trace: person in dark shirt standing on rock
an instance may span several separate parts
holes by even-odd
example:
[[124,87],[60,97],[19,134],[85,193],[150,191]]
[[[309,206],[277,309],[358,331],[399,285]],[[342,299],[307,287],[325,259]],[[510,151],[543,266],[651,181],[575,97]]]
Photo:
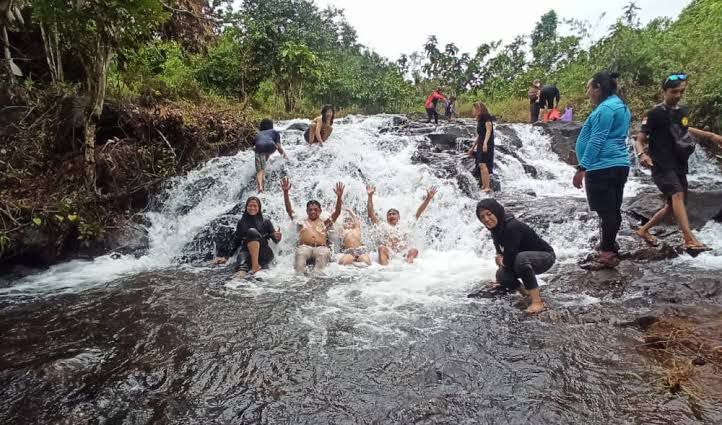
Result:
[[683,237],[685,249],[692,252],[700,252],[708,249],[705,245],[698,241],[691,231],[685,204],[688,186],[687,182],[688,160],[694,149],[692,137],[707,139],[722,145],[722,137],[716,134],[689,127],[688,108],[679,104],[687,87],[687,75],[683,73],[670,74],[662,83],[662,88],[664,101],[650,110],[643,119],[641,132],[637,135],[636,148],[642,166],[651,167],[653,180],[659,189],[667,199],[667,204],[660,210],[643,226],[637,231],[638,235],[651,245],[657,245],[657,239],[649,233],[650,229],[660,223],[668,214],[673,213]]
[[[531,303],[527,309],[527,313],[534,314],[541,312],[545,306],[541,298],[536,275],[548,271],[556,261],[555,253],[552,247],[540,237],[526,224],[505,213],[503,206],[493,199],[484,199],[477,204],[476,213],[477,217],[487,229],[491,231],[496,251],[496,263],[499,267],[496,274],[496,287],[508,291],[520,290],[524,295],[530,297]],[[524,288],[520,289],[523,282]]]
[[476,102],[473,106],[473,114],[477,121],[477,137],[474,143],[468,152],[469,156],[475,157],[476,166],[479,167],[482,191],[489,194],[492,190],[490,186],[490,176],[493,172],[494,164],[494,139],[493,118],[490,114],[486,106],[481,102]]
[[533,81],[532,85],[528,91],[528,97],[530,101],[530,123],[534,123],[539,121],[540,105],[538,101],[539,99],[541,85],[541,81],[537,79]]
[[542,87],[539,93],[539,98],[538,100],[540,108],[544,109],[543,115],[545,123],[548,119],[548,116],[550,112],[558,106],[560,99],[560,93],[558,89],[555,85],[548,85],[543,87]]
[[[280,242],[282,236],[280,231],[274,227],[271,221],[264,218],[262,214],[261,201],[256,197],[249,197],[246,202],[245,209],[234,234],[234,243],[230,253],[234,252],[240,247],[241,249],[238,254],[238,269],[234,277],[243,278],[248,273],[254,274],[263,268],[267,268],[275,257],[268,243],[270,239],[276,243]],[[227,257],[219,257],[214,260],[214,264],[223,264],[227,261]]]
[[438,125],[438,113],[436,109],[439,100],[443,100],[446,101],[446,98],[443,94],[441,88],[436,88],[427,98],[425,102],[425,107],[427,114],[427,123],[430,123],[432,118],[434,119],[434,123]]
[[600,222],[601,239],[598,252],[594,259],[582,267],[591,268],[617,267],[618,263],[616,237],[622,222],[621,209],[624,187],[628,177],[630,162],[626,144],[631,118],[631,112],[621,98],[617,96],[618,85],[617,81],[618,73],[598,72],[587,84],[587,95],[595,107],[585,122],[576,141],[576,154],[579,161],[578,170],[573,179],[573,186],[581,189],[583,181],[586,189],[586,194],[590,209],[597,212]]
[[273,129],[273,121],[267,118],[262,120],[259,126],[259,131],[256,135],[254,142],[255,160],[257,191],[261,194],[264,190],[265,169],[268,158],[277,150],[287,159],[287,155],[281,145],[280,135],[277,131]]

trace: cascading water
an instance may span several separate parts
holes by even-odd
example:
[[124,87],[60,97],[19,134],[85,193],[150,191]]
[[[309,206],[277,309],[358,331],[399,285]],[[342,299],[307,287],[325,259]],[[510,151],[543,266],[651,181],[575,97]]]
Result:
[[[277,262],[271,270],[262,272],[262,280],[232,280],[230,267],[212,267],[206,260],[214,251],[213,231],[231,231],[247,196],[255,195],[253,151],[213,160],[201,168],[171,182],[159,209],[147,213],[149,245],[144,256],[108,255],[89,261],[71,261],[0,288],[0,305],[14,311],[32,310],[32,303],[68,305],[79,324],[106,318],[118,322],[83,343],[82,330],[64,326],[71,348],[49,348],[30,379],[4,374],[4,382],[23,387],[59,374],[78,374],[85,387],[96,385],[92,396],[66,395],[71,402],[50,398],[47,406],[61,405],[64,417],[98,416],[100,424],[123,418],[126,423],[152,423],[164,418],[173,423],[255,423],[422,422],[442,412],[454,423],[502,420],[524,422],[541,415],[540,422],[571,423],[624,417],[629,421],[693,417],[685,408],[653,409],[659,394],[638,391],[641,384],[625,374],[650,374],[637,355],[620,348],[617,329],[556,331],[522,320],[519,311],[492,301],[468,299],[466,295],[495,272],[491,239],[474,215],[475,203],[484,195],[466,190],[457,179],[441,177],[434,163],[415,162],[414,154],[427,137],[390,130],[394,116],[375,116],[338,119],[331,139],[323,146],[307,146],[298,130],[282,130],[282,141],[290,160],[274,155],[267,168],[266,193],[261,195],[264,214],[280,227],[285,239],[275,248]],[[389,267],[342,267],[332,263],[322,276],[298,276],[292,270],[295,229],[285,213],[279,182],[283,174],[292,180],[291,196],[297,216],[304,217],[306,200],[317,199],[329,215],[334,201],[333,186],[338,180],[346,185],[344,207],[366,217],[366,184],[376,185],[375,207],[380,218],[388,208],[397,208],[422,254],[412,266],[396,258]],[[560,264],[573,268],[577,258],[589,251],[596,231],[595,217],[584,210],[584,192],[571,187],[574,168],[559,161],[548,136],[530,125],[511,125],[497,135],[497,144],[510,146],[509,131],[523,142],[513,155],[497,152],[497,174],[502,186],[501,203],[510,203],[523,220],[530,220],[555,248]],[[672,261],[685,267],[722,270],[722,224],[709,222],[698,234],[715,249],[696,258],[681,257]],[[722,186],[721,172],[698,150],[691,161],[692,183],[714,187]],[[601,301],[588,295],[563,294],[556,304],[582,306]],[[440,189],[425,214],[416,222],[414,214],[430,185]],[[631,197],[649,184],[633,176],[624,191]],[[364,243],[375,248],[378,234],[364,219]],[[464,150],[458,147],[453,173],[472,180],[459,162]],[[25,405],[17,400],[7,417],[17,419]],[[637,366],[609,371],[607,365],[627,362]],[[578,348],[570,357],[558,351],[569,344]],[[23,396],[25,390],[11,387],[7,397]],[[169,397],[183,399],[183,406],[159,401]],[[103,371],[107,384],[87,378]],[[21,316],[9,314],[0,324],[6,325]],[[27,325],[53,331],[52,324]],[[71,313],[49,308],[58,318]],[[52,421],[54,416],[47,413],[40,422]],[[533,166],[536,177],[524,170]],[[130,366],[119,360],[128,355]],[[70,356],[72,361],[54,362]]]

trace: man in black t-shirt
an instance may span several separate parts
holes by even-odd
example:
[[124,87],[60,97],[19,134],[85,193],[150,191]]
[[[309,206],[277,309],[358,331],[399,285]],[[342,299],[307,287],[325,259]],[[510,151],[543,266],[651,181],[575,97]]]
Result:
[[[687,251],[700,252],[708,249],[705,245],[698,241],[691,231],[686,210],[685,202],[687,190],[688,159],[693,150],[691,137],[705,139],[722,144],[722,137],[716,134],[689,127],[689,115],[687,107],[678,105],[687,87],[687,75],[682,73],[668,75],[662,84],[664,101],[647,112],[642,122],[642,129],[637,137],[636,148],[642,166],[651,167],[653,180],[657,186],[667,199],[667,204],[659,211],[642,227],[637,231],[638,235],[651,245],[657,245],[657,240],[648,230],[660,223],[668,213],[673,213],[684,239],[684,246]],[[644,146],[648,143],[648,149]]]
[[560,93],[556,85],[547,85],[542,87],[539,93],[538,104],[539,102],[540,108],[544,109],[542,116],[547,122],[549,112],[559,105],[560,97]]

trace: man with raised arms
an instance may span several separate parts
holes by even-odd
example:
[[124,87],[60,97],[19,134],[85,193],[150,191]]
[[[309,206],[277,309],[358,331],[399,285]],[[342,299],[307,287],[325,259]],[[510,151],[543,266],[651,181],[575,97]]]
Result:
[[[378,225],[381,231],[381,243],[378,248],[379,262],[382,265],[387,265],[391,256],[399,253],[404,254],[405,258],[408,263],[413,263],[414,259],[418,256],[419,252],[416,248],[410,246],[408,232],[402,229],[399,225],[400,215],[398,210],[394,209],[389,209],[386,216],[386,223],[380,223],[373,206],[373,198],[376,188],[372,184],[367,187],[368,200],[367,203],[368,216],[370,220],[374,225]],[[417,210],[415,217],[418,220],[424,212],[437,192],[437,187],[432,187],[427,190],[427,194],[424,200]]]
[[349,209],[346,209],[348,214],[344,219],[344,223],[342,231],[341,239],[342,255],[339,260],[339,264],[344,265],[349,265],[355,263],[364,263],[371,266],[371,259],[365,247],[362,243],[361,228],[361,223],[357,215]]
[[[304,272],[309,261],[314,261],[314,271],[322,271],[331,259],[331,252],[327,245],[328,232],[340,215],[342,208],[342,199],[345,186],[340,182],[335,185],[334,192],[337,196],[335,209],[331,216],[325,220],[320,219],[321,207],[319,202],[315,200],[308,201],[306,208],[307,218],[303,221],[296,222],[298,230],[298,246],[295,252],[294,269],[300,273]],[[284,197],[285,208],[290,218],[295,221],[295,215],[291,204],[289,192],[291,187],[291,183],[288,177],[284,177],[281,184]]]

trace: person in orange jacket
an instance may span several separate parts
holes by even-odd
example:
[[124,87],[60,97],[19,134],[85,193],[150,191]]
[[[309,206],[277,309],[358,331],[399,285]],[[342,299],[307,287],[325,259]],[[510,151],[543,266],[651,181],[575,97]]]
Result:
[[436,110],[437,104],[440,99],[446,101],[446,98],[443,94],[441,88],[437,88],[426,98],[425,106],[428,118],[427,123],[430,123],[433,117],[435,124],[438,124],[438,114]]

